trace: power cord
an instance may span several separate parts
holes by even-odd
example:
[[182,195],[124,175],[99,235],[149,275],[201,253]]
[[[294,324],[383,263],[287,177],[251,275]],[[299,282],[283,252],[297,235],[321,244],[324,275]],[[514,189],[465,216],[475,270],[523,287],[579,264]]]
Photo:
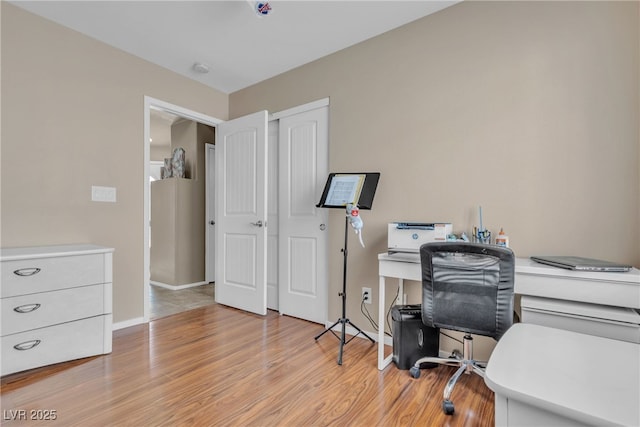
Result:
[[[369,296],[369,292],[364,292],[362,296],[360,310],[363,315],[371,324],[378,331],[378,326],[366,307],[365,302]],[[389,331],[393,330],[389,320],[391,311],[393,306],[399,295],[399,287],[398,285],[396,293],[387,311],[386,316],[386,323],[389,328]],[[445,336],[459,343],[463,344],[463,341],[448,334],[441,331],[440,329],[440,334]],[[385,329],[384,334],[391,337],[392,337],[392,333],[386,331]]]
[[[360,310],[363,315],[370,323],[375,329],[376,330],[378,330],[378,325],[377,323],[369,312],[365,304],[365,301],[369,295],[368,296],[368,292],[364,292],[361,302]],[[384,331],[384,335],[391,336],[391,333]]]
[[[394,304],[397,300],[398,299],[400,286],[398,285],[396,292],[396,294],[391,302],[386,314],[386,322],[390,332],[391,331],[393,330],[389,320],[391,311]],[[392,332],[387,333],[386,331],[385,333],[386,335],[391,336],[392,336]]]
[[[368,292],[364,292],[362,297],[360,309],[363,315],[371,324],[378,331],[378,326],[365,305],[365,301],[369,295],[368,296]],[[386,323],[390,331],[392,331],[392,327],[389,320],[391,311],[395,301],[397,300],[399,292],[399,285],[397,291],[397,292],[388,309],[386,313]],[[392,333],[385,330],[383,334],[392,338]]]
[[375,329],[376,330],[378,330],[378,326],[369,312],[365,305],[365,301],[370,297],[368,292],[364,292],[362,296],[360,309],[362,314],[370,323]]

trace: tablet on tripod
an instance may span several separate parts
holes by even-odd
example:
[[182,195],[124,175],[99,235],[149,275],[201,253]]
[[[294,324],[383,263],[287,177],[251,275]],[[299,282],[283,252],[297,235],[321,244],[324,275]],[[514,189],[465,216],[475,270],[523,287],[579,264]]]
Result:
[[[346,210],[347,204],[357,205],[359,209],[371,210],[373,200],[379,179],[381,173],[330,173],[320,201],[316,206],[323,208],[337,208]],[[345,215],[344,247],[341,251],[343,255],[343,275],[342,290],[339,294],[342,301],[342,316],[328,328],[314,337],[315,341],[329,331],[340,340],[338,364],[342,365],[344,345],[360,333],[374,344],[375,341],[346,317],[346,293],[348,241],[348,235],[349,215]],[[348,341],[345,336],[347,325],[353,327],[357,333]],[[339,324],[341,327],[340,337],[332,329]]]
[[347,204],[357,205],[360,210],[371,210],[373,201],[380,175],[377,171],[376,173],[330,173],[324,188],[320,202],[315,206],[325,208],[336,208],[345,209]]

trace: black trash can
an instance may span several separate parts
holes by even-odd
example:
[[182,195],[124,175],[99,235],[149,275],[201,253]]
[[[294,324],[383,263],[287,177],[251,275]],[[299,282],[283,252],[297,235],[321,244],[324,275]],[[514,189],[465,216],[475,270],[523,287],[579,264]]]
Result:
[[[392,307],[391,313],[392,321],[393,355],[392,359],[398,368],[402,370],[409,370],[417,360],[423,357],[432,356],[437,357],[439,354],[439,328],[432,328],[423,324],[421,316],[421,304],[416,305],[397,305]],[[430,368],[438,365],[430,363],[424,364],[420,368]]]

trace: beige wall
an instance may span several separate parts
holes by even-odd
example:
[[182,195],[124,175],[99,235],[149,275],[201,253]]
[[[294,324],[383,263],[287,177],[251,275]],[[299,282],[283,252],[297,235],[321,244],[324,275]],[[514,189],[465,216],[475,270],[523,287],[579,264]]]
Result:
[[[88,242],[114,247],[114,322],[121,322],[143,317],[143,184],[143,152],[144,95],[221,119],[227,119],[228,96],[19,9],[6,2],[1,2],[2,108],[1,153],[1,246],[16,246]],[[117,187],[117,203],[99,203],[90,201],[92,185]]]
[[196,182],[191,179],[173,177],[155,181],[151,183],[151,221],[150,274],[150,280],[157,283],[174,286],[198,284],[204,282],[204,203]]
[[[503,226],[518,257],[540,254],[572,254],[628,262],[640,267],[639,86],[639,2],[465,2],[231,95],[230,118],[262,109],[277,111],[320,98],[330,96],[330,171],[381,171],[381,178],[372,211],[363,211],[365,250],[353,238],[350,243],[348,315],[357,325],[370,327],[359,311],[360,286],[372,286],[377,304],[377,275],[376,254],[386,250],[386,223],[396,220],[451,221],[456,232],[469,231],[477,222],[478,205],[482,205],[485,225],[495,233]],[[341,280],[342,212],[330,212],[330,320],[339,316],[338,290]]]

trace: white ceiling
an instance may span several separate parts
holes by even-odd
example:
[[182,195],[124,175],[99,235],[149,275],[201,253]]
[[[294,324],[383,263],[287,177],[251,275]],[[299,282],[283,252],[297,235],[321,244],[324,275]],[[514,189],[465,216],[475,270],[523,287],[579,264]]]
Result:
[[[345,1],[276,0],[268,2],[272,9],[269,15],[261,18],[255,10],[255,2],[246,0],[218,1],[33,1],[15,0],[12,4],[89,36],[226,93],[231,93],[403,25],[452,5],[459,1],[414,0],[410,1],[375,1],[355,0]],[[197,62],[206,64],[211,70],[205,74],[197,73],[192,66]]]

